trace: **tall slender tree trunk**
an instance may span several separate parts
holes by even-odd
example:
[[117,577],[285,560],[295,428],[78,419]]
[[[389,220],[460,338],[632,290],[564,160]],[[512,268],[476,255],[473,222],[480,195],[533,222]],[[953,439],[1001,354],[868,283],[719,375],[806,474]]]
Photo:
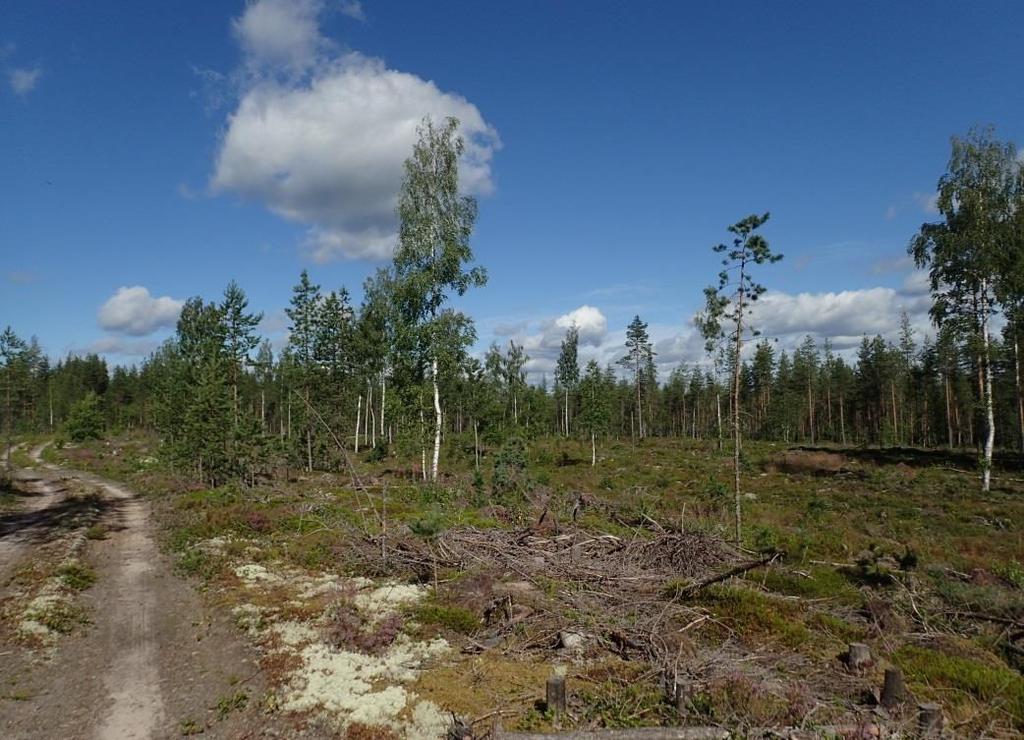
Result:
[[948,373],[944,372],[945,418],[946,416],[947,436],[948,447],[951,451],[954,446],[951,402],[950,383]]
[[11,457],[12,443],[12,405],[11,388],[12,382],[10,365],[6,370],[5,399],[5,442],[6,446],[5,467],[7,475],[7,479],[10,480],[12,471],[12,461]]
[[721,453],[724,445],[723,434],[722,413],[721,412],[720,393],[716,391],[716,408],[718,432],[718,449]]
[[739,276],[739,286],[736,316],[736,329],[733,371],[733,414],[734,436],[734,494],[735,516],[735,538],[737,546],[742,545],[741,480],[740,475],[741,453],[740,403],[742,336],[743,326],[745,262],[741,264]]
[[826,386],[826,398],[827,420],[828,434],[830,441],[834,442],[835,438],[832,414],[831,391],[831,385],[829,382]]
[[983,476],[982,489],[986,492],[990,491],[992,460],[995,437],[993,386],[993,377],[991,359],[988,316],[987,311],[982,320],[982,335],[984,358],[985,393],[984,397],[986,418],[986,436],[984,446]]
[[380,416],[380,432],[382,439],[385,437],[385,417],[386,385],[386,373],[382,372],[381,379],[381,393]]
[[480,462],[479,437],[478,432],[478,422],[475,418],[473,421],[474,437],[475,468],[479,470]]
[[810,442],[812,446],[815,444],[815,425],[814,408],[812,387],[810,382],[808,382],[807,391],[809,420]]
[[890,391],[892,410],[893,434],[893,441],[895,445],[899,445],[900,441],[897,406],[897,401],[895,389],[895,381],[890,379]]
[[[49,428],[52,433],[54,427],[54,419],[53,400],[52,383],[48,383],[48,394],[49,416]],[[1019,371],[1018,373],[1018,390],[1019,388]],[[1022,431],[1024,431],[1024,426],[1022,426]]]
[[595,433],[591,430],[592,454],[592,467],[596,466],[596,437]]
[[360,395],[357,402],[357,416],[355,428],[354,443],[354,450],[357,455],[359,451],[360,432],[362,405],[362,396]]
[[564,396],[565,404],[565,419],[564,423],[565,431],[565,436],[568,438],[570,434],[569,427],[569,402],[568,387],[566,387]]
[[433,397],[435,416],[435,424],[433,454],[431,468],[431,480],[436,481],[438,477],[439,458],[441,441],[442,423],[442,414],[440,400],[438,377],[438,362],[436,358],[432,362],[432,375]]
[[638,359],[636,373],[637,371],[636,388],[637,410],[637,429],[639,438],[644,438],[644,427],[642,410],[641,391],[641,372],[640,363]]
[[1015,386],[1017,399],[1018,422],[1020,434],[1020,450],[1024,453],[1024,393],[1022,393],[1021,374],[1021,365],[1019,345],[1019,338],[1015,329],[1014,335]]

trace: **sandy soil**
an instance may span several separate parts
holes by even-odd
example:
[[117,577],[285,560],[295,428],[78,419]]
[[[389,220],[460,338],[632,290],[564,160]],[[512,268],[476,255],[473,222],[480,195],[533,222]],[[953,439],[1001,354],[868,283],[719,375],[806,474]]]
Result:
[[[202,737],[302,737],[305,733],[282,718],[265,716],[260,703],[267,690],[254,651],[227,615],[206,604],[188,582],[174,575],[170,562],[158,549],[148,501],[116,484],[88,474],[43,465],[20,474],[28,494],[20,510],[0,517],[0,599],[13,600],[17,586],[9,576],[41,547],[59,547],[61,538],[70,536],[60,525],[65,486],[91,487],[103,491],[103,522],[111,534],[104,540],[88,540],[82,558],[97,572],[96,584],[76,597],[91,622],[47,648],[31,648],[19,642],[11,628],[0,633],[0,736],[7,738],[150,738],[181,737],[185,731],[203,730]],[[242,692],[249,698],[244,702],[230,702]],[[32,452],[38,461],[41,447]]]

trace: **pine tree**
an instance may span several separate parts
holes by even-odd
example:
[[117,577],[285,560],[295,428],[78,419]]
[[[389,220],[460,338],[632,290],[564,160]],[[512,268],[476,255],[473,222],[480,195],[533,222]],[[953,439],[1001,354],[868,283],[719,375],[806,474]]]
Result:
[[654,354],[647,330],[648,325],[636,315],[627,328],[625,345],[628,353],[617,362],[633,374],[633,386],[635,394],[635,411],[637,419],[636,425],[638,437],[644,439],[646,431],[643,414],[643,397],[650,378]]
[[[752,215],[729,227],[729,231],[735,235],[731,245],[720,244],[713,248],[716,253],[725,253],[717,287],[705,288],[706,308],[698,324],[711,349],[717,342],[727,340],[732,347],[734,460],[735,532],[737,545],[742,542],[740,465],[741,447],[740,404],[742,349],[746,333],[756,335],[756,331],[751,332],[747,322],[751,310],[750,306],[765,290],[764,286],[754,281],[751,274],[752,266],[778,262],[783,255],[772,253],[766,240],[755,232],[769,219],[769,214]],[[729,325],[727,332],[722,326],[723,321]]]

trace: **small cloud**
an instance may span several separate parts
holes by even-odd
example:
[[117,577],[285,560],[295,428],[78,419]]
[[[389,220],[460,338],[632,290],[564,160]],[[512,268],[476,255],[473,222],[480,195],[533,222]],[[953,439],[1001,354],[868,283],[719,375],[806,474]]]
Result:
[[927,193],[915,192],[912,196],[914,200],[924,213],[934,215],[939,213],[937,203],[938,193]]
[[259,332],[263,335],[288,335],[289,320],[284,310],[276,310],[276,311],[265,313],[258,326]]
[[30,69],[22,68],[15,68],[9,74],[9,83],[12,90],[16,95],[23,96],[31,92],[37,85],[42,74],[42,70],[39,66]]
[[804,254],[798,255],[792,263],[794,271],[800,272],[808,267],[813,261],[815,257],[811,254],[806,253]]
[[619,283],[608,286],[589,290],[582,295],[589,298],[645,293],[650,290],[650,286],[640,283]]
[[179,182],[176,188],[177,194],[183,199],[191,201],[196,200],[200,197],[200,193],[191,188],[187,183]]
[[928,272],[923,270],[915,270],[904,278],[901,292],[907,296],[921,296],[928,295],[931,290],[931,280]]
[[498,337],[507,337],[516,336],[527,331],[529,322],[525,321],[519,321],[517,322],[496,324],[493,329],[493,334]]
[[116,293],[103,304],[98,313],[98,322],[102,328],[116,333],[134,336],[145,336],[159,329],[174,326],[185,302],[165,296],[157,298],[150,295],[148,289],[142,286],[120,287]]
[[84,350],[71,351],[73,354],[92,353],[106,355],[110,354],[125,357],[142,357],[150,355],[160,344],[154,340],[129,340],[117,337],[105,337],[89,344]]
[[910,269],[914,266],[913,260],[907,255],[887,258],[876,261],[872,266],[870,271],[872,275],[879,275],[903,272]]
[[898,208],[894,205],[890,205],[886,210],[885,215],[885,219],[889,221],[894,220],[898,214]]
[[242,14],[233,21],[233,30],[247,57],[247,61],[255,69],[262,68],[266,65],[273,67],[282,67],[295,74],[301,74],[313,65],[326,45],[326,40],[319,32],[318,17],[323,7],[323,0],[258,0],[247,4]]
[[340,8],[340,12],[344,15],[348,17],[361,22],[366,20],[366,16],[360,0],[342,0]]
[[37,278],[33,273],[22,271],[10,271],[5,274],[6,281],[15,285],[27,285],[36,282]]

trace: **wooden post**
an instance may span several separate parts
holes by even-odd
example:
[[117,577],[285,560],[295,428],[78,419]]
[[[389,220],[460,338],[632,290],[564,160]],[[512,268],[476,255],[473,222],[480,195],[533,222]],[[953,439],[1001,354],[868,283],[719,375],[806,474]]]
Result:
[[564,676],[558,675],[553,675],[547,680],[546,687],[546,705],[548,710],[552,712],[557,716],[565,713],[567,704],[566,697],[566,680]]
[[937,737],[941,735],[943,727],[943,718],[941,705],[934,703],[923,703],[918,705],[919,715],[919,732],[921,737]]
[[906,693],[902,671],[897,668],[890,668],[885,670],[883,687],[880,700],[883,707],[887,709],[891,709],[905,701]]
[[852,670],[861,670],[869,666],[872,662],[871,652],[869,646],[863,643],[850,643],[848,647],[847,660],[847,665]]

